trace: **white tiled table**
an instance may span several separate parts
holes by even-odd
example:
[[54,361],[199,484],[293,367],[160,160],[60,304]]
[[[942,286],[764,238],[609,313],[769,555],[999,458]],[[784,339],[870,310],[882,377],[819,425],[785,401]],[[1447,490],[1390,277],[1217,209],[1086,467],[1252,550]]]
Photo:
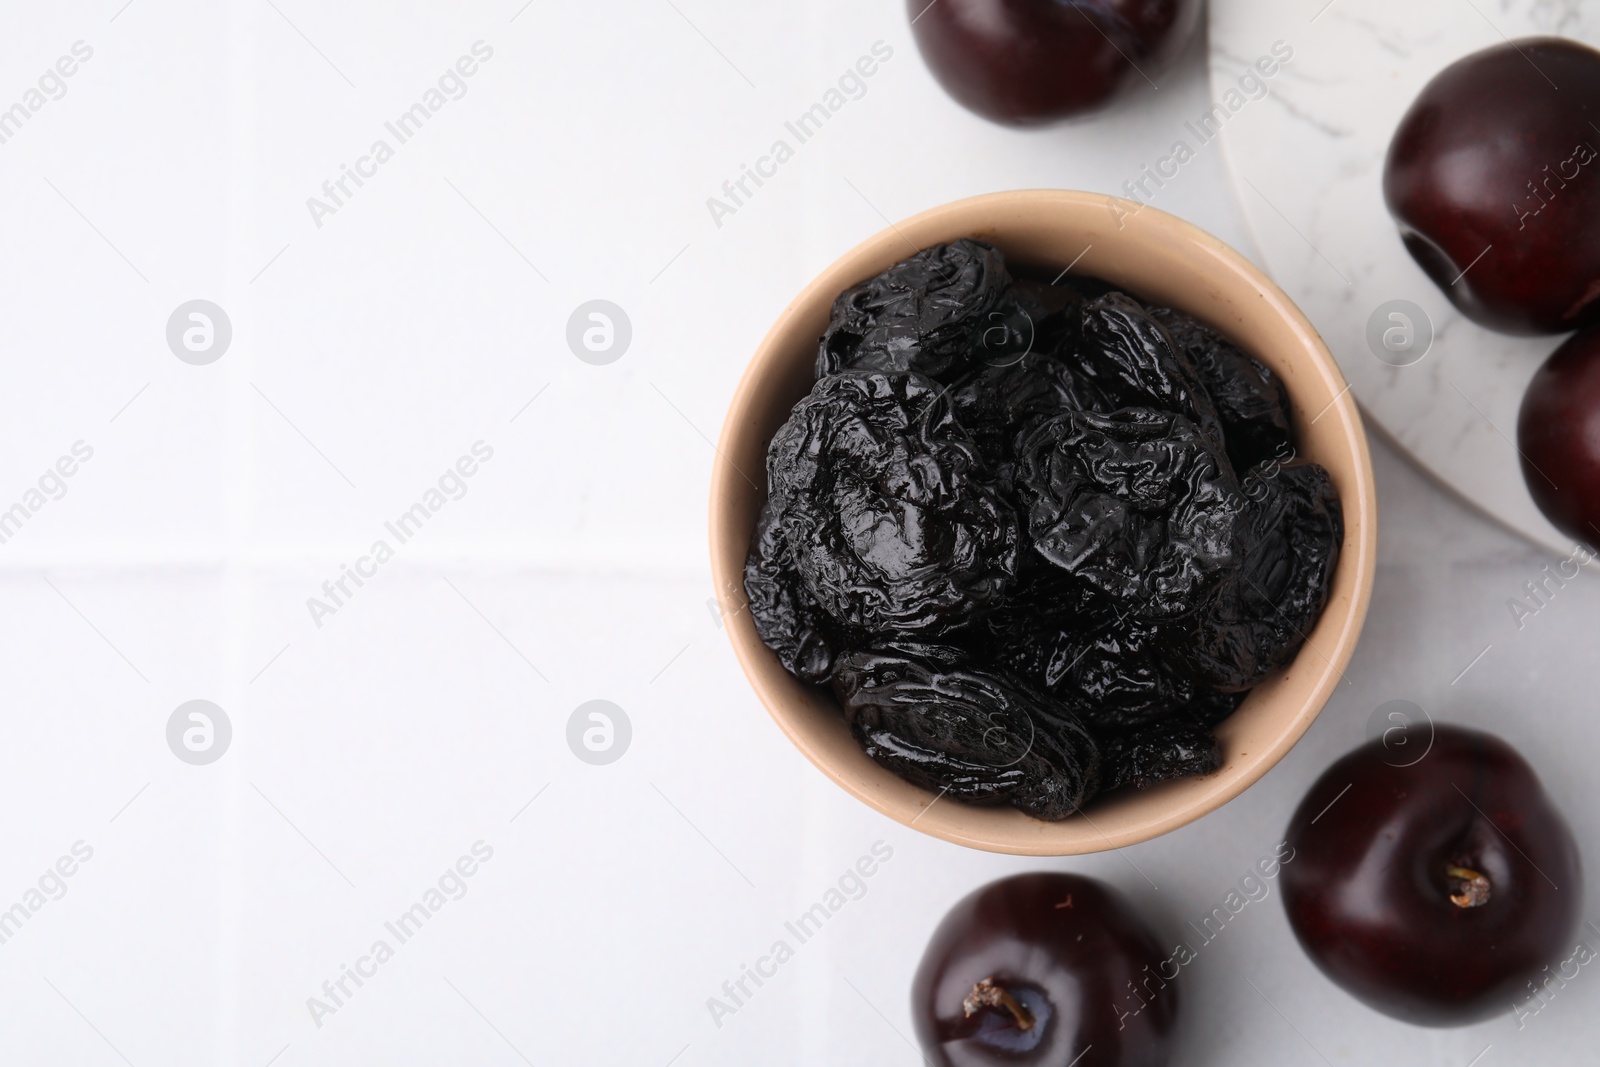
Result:
[[[888,823],[839,792],[790,748],[750,694],[712,614],[704,539],[710,444],[746,356],[788,298],[841,251],[892,219],[965,194],[1032,185],[1114,190],[1159,153],[1206,93],[1198,53],[1131,108],[1082,126],[1026,135],[981,124],[945,100],[919,62],[897,3],[760,6],[702,0],[414,5],[110,0],[14,11],[0,45],[0,108],[19,100],[80,39],[93,53],[0,147],[6,237],[0,263],[0,510],[11,507],[79,440],[94,452],[0,547],[4,746],[0,746],[0,905],[28,913],[0,945],[0,1063],[23,1065],[603,1064],[912,1064],[906,986],[928,931],[954,898],[997,874],[1043,866],[1093,873],[1125,887],[1168,932],[1210,908],[1277,836],[1309,779],[1361,736],[1372,708],[1402,696],[1445,718],[1494,726],[1527,753],[1574,816],[1596,806],[1591,666],[1600,588],[1587,573],[1518,631],[1504,602],[1549,558],[1478,519],[1378,444],[1381,566],[1367,634],[1342,688],[1304,742],[1250,794],[1192,827],[1119,854],[1040,864],[969,852]],[[1412,1030],[1371,1014],[1319,978],[1271,901],[1251,906],[1188,972],[1186,1064],[1442,1064],[1568,1062],[1596,1036],[1587,973],[1520,1033],[1509,1020],[1451,1034]],[[879,841],[893,857],[720,1028],[705,1007]],[[893,51],[853,98],[718,227],[705,205],[881,40]],[[1243,246],[1245,235],[1216,153],[1200,154],[1157,202]],[[224,307],[234,329],[230,349],[207,367],[178,361],[163,336],[172,310],[196,297]],[[594,698],[625,708],[633,741],[613,764],[586,766],[567,747],[568,716]],[[626,309],[633,343],[609,365],[580,362],[565,344],[568,316],[592,298]],[[167,748],[168,716],[194,698],[223,707],[233,734],[223,758],[195,767]],[[492,451],[404,544],[386,530],[480,442]],[[479,58],[405,144],[386,131],[480,40]],[[318,226],[307,204],[344,164],[370,172]],[[370,574],[316,619],[306,604],[347,565]],[[382,137],[393,157],[362,164]]]

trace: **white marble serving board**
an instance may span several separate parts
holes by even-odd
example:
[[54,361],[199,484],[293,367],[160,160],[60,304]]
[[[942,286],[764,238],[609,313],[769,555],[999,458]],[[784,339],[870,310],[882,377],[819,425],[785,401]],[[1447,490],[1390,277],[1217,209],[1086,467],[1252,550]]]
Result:
[[[1213,96],[1224,108],[1233,103],[1220,129],[1237,192],[1268,270],[1314,322],[1333,351],[1373,428],[1389,436],[1421,466],[1493,516],[1531,539],[1554,548],[1571,549],[1571,541],[1545,521],[1526,491],[1514,442],[1517,413],[1527,381],[1560,338],[1514,338],[1485,330],[1459,314],[1407,254],[1382,200],[1381,174],[1388,143],[1405,109],[1431,77],[1458,58],[1501,41],[1536,34],[1558,34],[1594,43],[1600,39],[1600,5],[1561,0],[1213,0],[1210,26],[1210,71]],[[1399,367],[1379,359],[1367,342],[1369,320],[1381,306],[1393,300],[1408,300],[1423,310],[1433,326],[1432,348],[1414,364]],[[1239,83],[1274,46],[1293,55],[1269,77]]]

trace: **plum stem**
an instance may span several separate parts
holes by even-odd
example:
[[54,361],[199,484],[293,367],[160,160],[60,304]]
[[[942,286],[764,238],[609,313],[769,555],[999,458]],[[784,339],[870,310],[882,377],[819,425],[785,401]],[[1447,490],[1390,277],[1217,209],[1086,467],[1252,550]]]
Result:
[[972,990],[963,1001],[963,1011],[968,1018],[983,1008],[1001,1008],[1010,1013],[1019,1031],[1027,1032],[1034,1026],[1035,1020],[1031,1013],[1013,997],[1009,991],[995,981],[993,977],[986,977],[975,983]]
[[1447,866],[1445,873],[1453,882],[1450,898],[1451,902],[1461,908],[1473,908],[1487,903],[1491,894],[1491,885],[1487,876],[1475,870],[1457,865]]

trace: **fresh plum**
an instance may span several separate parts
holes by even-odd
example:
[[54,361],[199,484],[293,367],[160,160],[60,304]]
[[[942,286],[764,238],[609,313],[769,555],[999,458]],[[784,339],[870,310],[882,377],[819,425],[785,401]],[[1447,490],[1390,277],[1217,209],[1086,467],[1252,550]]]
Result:
[[1530,382],[1520,407],[1517,436],[1524,477],[1532,497],[1554,526],[1584,545],[1600,545],[1600,327],[1591,327],[1570,337],[1547,359]]
[[962,105],[995,122],[1019,126],[1039,125],[1098,109],[1131,86],[1159,78],[1195,32],[1202,6],[1201,0],[907,0],[913,34],[930,69],[947,92]]
[[1464,314],[1485,327],[1513,334],[1561,333],[1600,320],[1600,65],[1600,52],[1570,39],[1543,37],[1504,42],[1460,59],[1433,78],[1414,101],[1393,136],[1383,171],[1384,196],[1411,256]]
[[1167,961],[1153,932],[1120,893],[1095,879],[1064,873],[1044,872],[1007,877],[981,888],[954,905],[935,932],[913,979],[912,1008],[917,1037],[928,1060],[935,1067],[1161,1067],[1168,1063],[1178,1008],[1177,979],[1167,980],[1158,973]]
[[1462,1025],[1510,1010],[1533,993],[1532,981],[1570,952],[1583,895],[1580,860],[1572,835],[1530,766],[1504,742],[1488,734],[1455,726],[1433,725],[1431,737],[1413,735],[1431,728],[1425,725],[1407,731],[1404,760],[1396,759],[1396,739],[1387,734],[1345,755],[1320,777],[1292,817],[1286,837],[1298,858],[1283,870],[1283,897],[1291,926],[1308,955],[1330,979],[1379,1012],[1421,1025]]

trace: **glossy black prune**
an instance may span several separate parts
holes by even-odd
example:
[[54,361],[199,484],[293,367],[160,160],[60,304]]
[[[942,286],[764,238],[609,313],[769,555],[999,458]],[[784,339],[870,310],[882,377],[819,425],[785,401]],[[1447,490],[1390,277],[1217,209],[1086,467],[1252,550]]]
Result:
[[1099,758],[1096,743],[1074,716],[1014,680],[998,674],[933,668],[906,656],[865,652],[840,658],[832,683],[852,731],[868,756],[914,784],[972,804],[1009,804],[1037,818],[1055,821],[1075,812],[1098,788]]
[[1166,328],[1177,349],[1189,357],[1214,403],[1226,440],[1227,450],[1236,470],[1244,471],[1267,459],[1285,459],[1291,446],[1288,394],[1280,378],[1271,370],[1208,327],[1174,308],[1153,308],[1150,314]]
[[998,476],[1001,489],[1009,493],[1014,457],[1014,440],[1019,426],[1069,411],[1092,408],[1099,398],[1097,390],[1076,378],[1066,360],[1044,352],[1028,352],[1009,363],[986,364],[953,387],[949,395],[958,421],[968,429]]
[[1179,718],[1150,723],[1124,731],[1109,732],[1100,735],[1102,759],[1102,788],[1107,790],[1125,787],[1144,789],[1164,781],[1212,773],[1222,765],[1221,748],[1207,727]]
[[1039,818],[1063,819],[1103,787],[1136,786],[1215,770],[1222,756],[1211,730],[1235,711],[1251,687],[1295,655],[1325,604],[1342,534],[1338,498],[1321,468],[1284,466],[1295,456],[1287,394],[1277,376],[1225,338],[1175,309],[1151,308],[1100,280],[1047,272],[1014,279],[997,249],[961,239],[925,250],[841,295],[819,346],[815,384],[773,438],[768,453],[769,494],[747,557],[745,583],[755,627],[786,670],[805,682],[830,684],[866,754],[918,786],[974,804],[1011,804]]
[[1048,679],[1053,672],[1053,665],[1071,661],[1083,648],[1081,634],[1040,622],[1021,612],[992,616],[987,626],[989,641],[984,651],[989,654],[973,657],[980,662],[991,656],[993,663],[1038,689],[1048,689]]
[[1236,524],[1246,502],[1224,452],[1184,416],[1150,409],[1127,408],[1108,415],[1073,411],[1042,422],[1018,440],[1016,486],[1035,553],[1109,599],[1123,612],[1150,619],[1171,618],[1195,612],[1237,561]]
[[999,250],[968,238],[928,248],[841,294],[834,303],[829,323],[820,341],[815,373],[819,379],[843,370],[911,371],[939,380],[979,365],[987,358],[1001,360],[1025,348],[1014,305],[1008,298],[1011,281]]
[[1195,677],[1213,689],[1236,692],[1248,689],[1292,659],[1325,606],[1343,538],[1342,513],[1338,496],[1325,470],[1314,463],[1283,467],[1267,462],[1246,475],[1246,492],[1250,501],[1242,525],[1240,566],[1225,582],[1207,611],[1197,619],[1191,641],[1182,646]]
[[1020,541],[1019,522],[1011,506],[998,493],[973,441],[954,419],[938,385],[919,375],[852,371],[821,378],[772,439],[768,459],[769,498],[803,590],[843,631],[859,634],[923,634],[962,628],[1002,602],[1015,577]]
[[1046,691],[1083,707],[1085,721],[1093,730],[1127,729],[1172,715],[1195,698],[1194,681],[1175,666],[1171,647],[1178,634],[1171,626],[1160,626],[1129,617],[1113,622],[1066,645],[1046,667]]
[[1019,572],[1019,587],[1005,607],[986,618],[971,658],[975,663],[996,662],[1023,681],[1073,710],[1092,731],[1121,728],[1176,714],[1196,700],[1195,685],[1174,654],[1173,643],[1187,638],[1182,626],[1149,622],[1111,609],[1106,600],[1042,561]]
[[970,648],[959,644],[901,636],[891,636],[873,641],[873,650],[876,654],[905,656],[931,668],[946,669],[956,669],[971,665],[975,658]]
[[800,586],[794,564],[776,517],[773,503],[770,499],[760,515],[745,566],[744,581],[747,602],[756,630],[766,645],[773,650],[786,670],[804,682],[824,683],[831,677],[836,650],[835,640],[829,636],[830,622]]
[[1129,407],[1151,408],[1185,415],[1207,436],[1220,441],[1222,434],[1216,407],[1187,351],[1176,346],[1166,329],[1142,304],[1122,292],[1110,292],[1086,304],[1082,311],[1080,344],[1076,354],[1085,378],[1100,389],[1110,403],[1103,411]]
[[996,664],[1036,689],[1046,691],[1084,651],[1086,629],[1100,624],[1097,620],[1110,617],[1100,603],[1081,588],[1057,579],[1050,586],[1064,591],[1060,604],[1071,602],[1082,605],[1083,618],[1075,618],[1072,609],[1059,610],[1045,603],[1051,599],[1031,589],[989,616],[971,642],[975,661]]

